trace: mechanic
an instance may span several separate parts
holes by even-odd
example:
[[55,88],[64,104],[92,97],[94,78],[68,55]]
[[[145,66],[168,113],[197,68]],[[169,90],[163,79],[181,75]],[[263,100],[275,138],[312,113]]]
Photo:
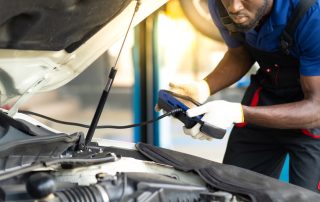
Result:
[[[255,75],[251,75],[251,81],[241,103],[233,103],[222,100],[211,101],[199,107],[193,108],[186,112],[191,117],[204,114],[203,120],[218,127],[227,128],[234,125],[230,135],[223,163],[237,166],[252,170],[275,178],[279,177],[286,155],[290,155],[289,178],[290,183],[318,192],[320,188],[320,129],[320,100],[320,0],[209,0],[209,9],[214,22],[218,28],[228,48],[223,58],[217,66],[204,80],[185,83],[170,83],[172,90],[176,92],[186,94],[200,102],[204,102],[209,96],[233,84],[246,74],[256,61],[260,67]],[[198,139],[211,139],[198,131],[201,126],[197,125],[190,129],[183,128],[186,134]]]

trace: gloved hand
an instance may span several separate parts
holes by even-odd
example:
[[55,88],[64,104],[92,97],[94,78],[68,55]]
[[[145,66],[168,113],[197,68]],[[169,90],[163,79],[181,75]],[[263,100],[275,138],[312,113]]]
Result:
[[[170,88],[170,92],[171,91],[178,94],[185,95],[190,97],[196,101],[200,103],[202,103],[206,101],[210,95],[210,89],[206,81],[204,80],[198,80],[200,81],[195,81],[179,83],[175,83],[171,82],[169,84]],[[155,111],[158,112],[161,110],[157,104],[156,104],[154,108]]]
[[170,82],[169,85],[171,88],[170,90],[174,92],[179,94],[186,95],[199,102],[199,103],[203,103],[207,100],[210,95],[210,89],[207,82],[205,80],[201,80],[199,81],[195,81],[180,83],[176,83]]
[[[236,123],[244,122],[244,118],[242,106],[240,103],[235,103],[229,102],[222,100],[218,100],[216,101],[212,101],[198,107],[190,109],[186,112],[189,117],[193,117],[204,114],[201,120],[214,126],[226,129]],[[202,139],[212,140],[213,138],[206,135],[200,131],[201,124],[197,124],[190,129],[183,128],[185,134],[189,135],[194,138],[204,140]]]

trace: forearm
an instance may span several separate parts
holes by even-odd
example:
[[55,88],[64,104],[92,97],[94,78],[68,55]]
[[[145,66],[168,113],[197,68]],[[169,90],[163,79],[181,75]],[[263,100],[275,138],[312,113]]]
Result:
[[304,100],[302,101],[285,104],[269,106],[261,106],[253,107],[243,106],[244,121],[251,124],[255,124],[261,126],[273,128],[290,129],[309,128],[313,128],[320,127],[320,101],[312,100]]
[[252,66],[254,62],[248,52],[242,47],[238,48],[228,49],[223,58],[214,70],[214,71],[209,74],[205,79],[209,85],[211,94],[213,94],[231,85],[240,79],[244,75],[247,73]]
[[284,104],[269,106],[261,106],[251,107],[243,106],[244,122],[250,123],[258,125],[267,127],[288,129],[307,128],[315,128],[320,127],[320,92],[319,88],[320,84],[320,76],[307,77],[309,76],[301,76],[300,79],[301,84],[304,95],[304,100],[301,101]]

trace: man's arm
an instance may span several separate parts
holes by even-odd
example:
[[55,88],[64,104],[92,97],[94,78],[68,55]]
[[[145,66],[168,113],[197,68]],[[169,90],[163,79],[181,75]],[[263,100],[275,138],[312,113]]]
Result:
[[303,91],[304,95],[304,100],[297,102],[292,103],[269,106],[263,106],[253,107],[243,106],[244,118],[245,122],[267,127],[288,129],[291,128],[315,128],[320,127],[320,76],[301,76],[300,78]]
[[240,79],[244,75],[248,72],[254,63],[254,61],[250,55],[244,47],[239,47],[235,48],[229,48],[225,54],[223,58],[214,70],[214,71],[209,74],[205,79],[208,84],[210,89],[210,93],[213,94],[231,85]]

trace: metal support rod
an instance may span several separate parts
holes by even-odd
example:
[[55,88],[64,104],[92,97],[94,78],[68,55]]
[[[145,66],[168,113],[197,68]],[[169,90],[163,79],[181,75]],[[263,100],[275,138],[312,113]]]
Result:
[[113,66],[109,74],[109,79],[103,91],[99,101],[98,105],[91,123],[85,140],[85,145],[88,145],[91,141],[93,137],[95,130],[97,126],[106,102],[112,85],[117,71]]
[[107,83],[100,98],[98,105],[91,123],[85,140],[85,145],[87,145],[91,142],[98,123],[100,118],[106,102],[117,71],[116,67],[122,51],[125,42],[135,15],[140,5],[140,1],[136,0],[136,3],[134,11],[127,30],[123,41],[117,58],[116,57],[115,65],[111,68],[108,79]]

